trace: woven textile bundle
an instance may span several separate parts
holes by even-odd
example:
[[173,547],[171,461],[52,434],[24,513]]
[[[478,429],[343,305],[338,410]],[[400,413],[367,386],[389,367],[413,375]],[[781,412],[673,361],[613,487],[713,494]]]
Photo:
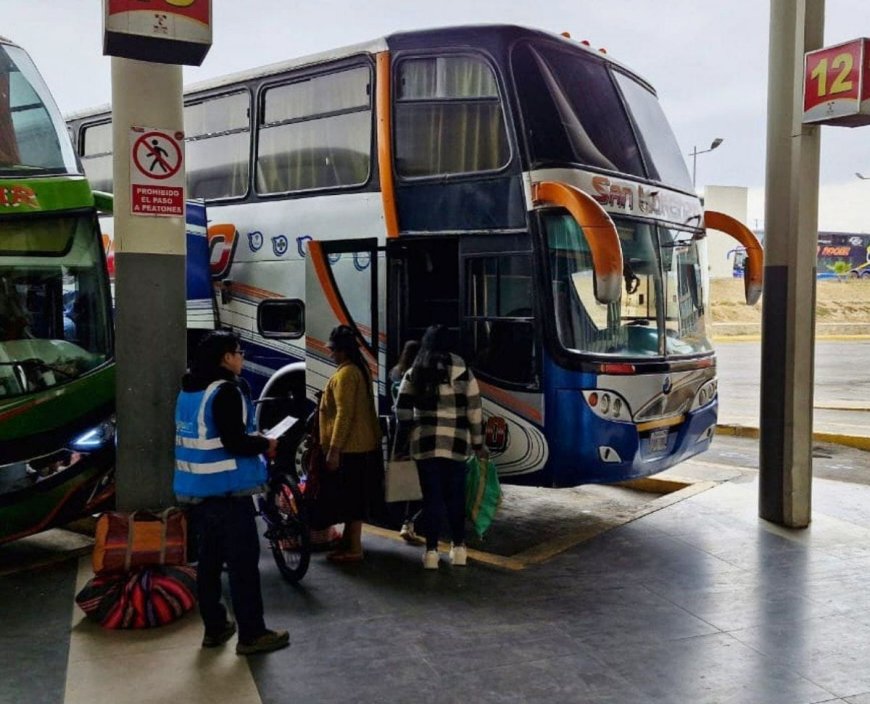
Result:
[[112,573],[98,575],[89,580],[76,597],[76,602],[83,610],[89,619],[96,621],[106,628],[117,629],[149,628],[171,623],[192,609],[196,602],[196,569],[188,566],[153,566],[135,568],[127,573]]

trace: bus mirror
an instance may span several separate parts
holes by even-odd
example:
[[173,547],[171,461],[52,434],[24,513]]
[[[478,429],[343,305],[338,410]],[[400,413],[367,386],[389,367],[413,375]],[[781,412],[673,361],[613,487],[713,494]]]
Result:
[[99,191],[93,191],[95,206],[98,212],[102,214],[111,215],[113,212],[113,194]]
[[533,202],[537,205],[553,205],[565,208],[575,220],[585,235],[591,252],[594,275],[594,291],[596,300],[603,304],[616,303],[621,297],[623,278],[623,259],[619,236],[614,223],[608,214],[592,197],[575,187],[561,182],[537,182],[532,185]]
[[220,294],[221,304],[226,306],[233,298],[233,290],[232,292],[233,280],[226,279],[221,282]]
[[764,254],[760,242],[752,231],[733,217],[717,211],[705,211],[704,216],[705,227],[715,229],[731,236],[745,248],[746,256],[744,267],[744,278],[745,298],[747,305],[754,305],[761,296],[763,284]]

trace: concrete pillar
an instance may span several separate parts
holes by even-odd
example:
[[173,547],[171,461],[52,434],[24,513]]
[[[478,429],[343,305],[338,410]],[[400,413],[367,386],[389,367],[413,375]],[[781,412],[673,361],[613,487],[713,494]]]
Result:
[[762,342],[759,516],[789,527],[807,527],[811,516],[811,500],[816,260],[820,139],[819,127],[801,125],[804,52],[823,46],[825,0],[771,0],[765,223],[765,273],[762,318]]
[[131,216],[130,171],[130,130],[133,126],[183,131],[182,67],[113,57],[111,61],[113,108],[115,258],[116,278],[115,284],[117,383],[116,399],[118,428],[116,481],[118,509],[126,511],[172,505],[172,475],[174,464],[174,404],[186,360],[185,335],[185,226],[183,217]]

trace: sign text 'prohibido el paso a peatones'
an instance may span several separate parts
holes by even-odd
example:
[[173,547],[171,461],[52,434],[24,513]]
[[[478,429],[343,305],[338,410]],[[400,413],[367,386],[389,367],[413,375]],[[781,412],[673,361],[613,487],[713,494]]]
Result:
[[184,134],[179,131],[151,128],[133,127],[130,132],[131,157],[130,164],[131,208],[132,215],[149,216],[184,217],[184,172],[182,168],[184,153]]
[[104,10],[104,54],[126,58],[169,64],[201,65],[212,43],[211,12],[211,0],[103,0]]
[[870,124],[870,40],[863,38],[806,53],[804,71],[804,96],[803,123],[854,127]]

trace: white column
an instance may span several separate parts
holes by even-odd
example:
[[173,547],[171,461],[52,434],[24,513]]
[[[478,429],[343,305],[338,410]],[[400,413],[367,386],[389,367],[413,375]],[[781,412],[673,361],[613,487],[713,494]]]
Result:
[[186,361],[185,226],[183,217],[152,217],[131,215],[130,173],[131,165],[130,128],[135,127],[161,128],[172,132],[183,131],[182,67],[112,57],[115,250],[116,280],[115,284],[117,383],[116,395],[118,428],[116,483],[119,510],[164,507],[174,502],[171,488],[174,459],[174,402]]
[[823,46],[825,0],[771,0],[765,223],[765,274],[762,319],[762,345],[759,516],[788,527],[806,527],[811,520],[811,503],[816,263],[819,175],[820,127],[801,125],[804,53]]

